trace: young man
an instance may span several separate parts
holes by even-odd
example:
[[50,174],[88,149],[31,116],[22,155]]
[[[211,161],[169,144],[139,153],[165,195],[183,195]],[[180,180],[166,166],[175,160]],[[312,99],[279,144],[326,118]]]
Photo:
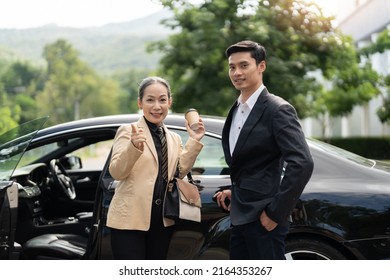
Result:
[[[230,212],[232,227],[230,246],[230,259],[284,259],[285,250],[284,241],[288,231],[290,214],[311,176],[313,168],[313,161],[295,110],[292,105],[281,98],[268,92],[263,83],[263,74],[266,69],[266,53],[264,47],[253,41],[242,41],[228,47],[226,53],[229,63],[229,76],[234,87],[240,91],[240,95],[230,110],[222,134],[222,143],[226,161],[230,169],[231,179],[232,184],[230,189],[219,192],[215,195],[218,204]],[[228,206],[224,199],[228,199],[232,202]],[[287,164],[283,173],[283,164]]]

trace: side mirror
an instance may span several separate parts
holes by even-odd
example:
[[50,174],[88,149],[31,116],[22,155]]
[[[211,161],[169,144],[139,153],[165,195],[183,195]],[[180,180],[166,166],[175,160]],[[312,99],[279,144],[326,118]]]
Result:
[[82,162],[80,157],[72,155],[68,155],[59,159],[60,164],[66,169],[69,170],[81,169],[82,167]]

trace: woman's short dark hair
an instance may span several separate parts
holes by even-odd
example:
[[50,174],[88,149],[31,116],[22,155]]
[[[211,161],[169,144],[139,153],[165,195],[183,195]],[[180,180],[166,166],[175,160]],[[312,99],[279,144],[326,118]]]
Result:
[[249,40],[245,40],[232,45],[227,48],[225,52],[226,57],[229,58],[233,53],[242,52],[250,52],[251,56],[251,57],[255,59],[257,64],[264,60],[265,62],[266,58],[266,52],[264,47],[258,43]]
[[139,85],[138,90],[138,97],[141,101],[144,95],[145,88],[152,84],[159,83],[163,85],[167,88],[168,96],[170,99],[171,95],[171,89],[168,81],[163,78],[156,76],[151,76],[143,79]]

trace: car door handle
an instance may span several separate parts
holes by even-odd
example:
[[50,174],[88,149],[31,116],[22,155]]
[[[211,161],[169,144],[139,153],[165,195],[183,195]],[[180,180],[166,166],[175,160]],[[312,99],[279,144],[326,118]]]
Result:
[[85,177],[81,179],[77,179],[77,181],[75,181],[79,184],[80,183],[86,183],[91,181],[92,180],[88,177]]

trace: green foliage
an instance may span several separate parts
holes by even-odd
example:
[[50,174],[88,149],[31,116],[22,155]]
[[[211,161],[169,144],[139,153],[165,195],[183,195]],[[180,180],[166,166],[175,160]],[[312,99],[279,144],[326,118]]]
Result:
[[354,153],[371,159],[386,160],[390,159],[390,137],[357,137],[339,138],[335,138],[325,139],[320,139],[338,147],[339,147]]
[[0,105],[1,103],[0,110],[0,135],[13,128],[17,126],[20,115],[20,107],[17,105],[13,105],[9,102],[4,90],[3,84],[0,81]]
[[[159,73],[171,82],[173,93],[173,105],[172,110],[176,112],[183,112],[189,107],[197,107],[202,114],[225,114],[228,107],[236,97],[228,79],[227,72],[227,66],[223,52],[226,47],[225,34],[221,34],[221,30],[224,26],[225,13],[232,13],[229,1],[215,1],[212,3],[203,5],[199,8],[186,1],[163,1],[166,6],[171,8],[175,13],[175,20],[171,21],[166,21],[166,24],[175,28],[180,28],[182,32],[170,36],[167,41],[161,41],[153,45],[151,49],[160,51],[165,54],[160,61],[161,67]],[[182,10],[176,9],[175,4],[180,5]]]
[[334,78],[333,88],[325,93],[323,97],[326,104],[326,111],[332,116],[344,116],[350,113],[355,105],[362,105],[368,102],[371,98],[379,93],[379,92],[376,86],[376,81],[378,80],[378,76],[376,72],[372,70],[370,66],[360,68],[353,64],[348,70],[342,69],[337,71],[337,77]]
[[116,72],[113,76],[115,80],[119,81],[120,85],[121,91],[119,95],[119,104],[118,113],[134,113],[138,112],[138,106],[137,102],[138,94],[138,87],[141,80],[147,76],[153,75],[152,71],[145,69],[130,69],[132,70]]
[[386,122],[390,124],[390,98],[386,98],[383,102],[382,106],[379,108],[378,108],[377,112],[378,116],[382,123],[386,123]]
[[360,52],[363,55],[367,56],[371,55],[375,53],[384,53],[385,51],[390,49],[390,29],[386,29],[380,33],[379,34],[375,42],[361,49]]
[[[378,107],[377,114],[381,122],[390,124],[390,75],[380,75],[377,83],[377,87],[381,89],[381,93],[383,102],[381,107]],[[383,53],[387,50],[390,50],[390,30],[386,29],[379,34],[375,42],[360,50],[360,54],[368,58],[376,53]]]
[[[351,39],[332,27],[331,22],[333,18],[325,17],[319,7],[315,4],[300,0],[260,0],[256,1],[240,0],[207,0],[197,4],[182,0],[163,0],[162,4],[173,11],[174,19],[164,21],[165,25],[181,31],[172,35],[165,41],[156,42],[150,46],[149,50],[157,50],[163,53],[159,70],[171,83],[175,93],[174,111],[183,111],[190,106],[198,108],[201,113],[208,114],[225,115],[231,104],[238,94],[232,86],[228,77],[227,61],[223,51],[233,43],[247,39],[257,41],[264,45],[267,51],[267,69],[264,76],[264,83],[269,91],[281,96],[293,104],[302,118],[309,116],[318,116],[330,108],[331,114],[337,116],[349,113],[355,104],[362,102],[359,98],[363,95],[362,89],[370,88],[369,95],[364,102],[376,92],[365,81],[361,84],[349,79],[357,72],[361,78],[364,72],[359,70],[357,56]],[[324,78],[331,80],[337,88],[332,91],[322,90],[317,80],[307,74],[319,69]],[[343,98],[343,105],[337,108],[333,103],[339,93],[348,93]]]
[[43,114],[50,115],[49,124],[55,124],[77,119],[109,114],[116,112],[117,104],[118,85],[112,81],[102,79],[85,63],[78,58],[78,53],[67,41],[60,39],[54,43],[46,46],[43,55],[47,62],[47,79],[45,83],[43,91],[37,96],[39,110]]
[[9,65],[5,70],[1,76],[1,78],[8,96],[9,102],[20,107],[20,113],[19,124],[35,118],[38,112],[37,107],[35,103],[35,99],[39,90],[42,90],[44,81],[44,71],[32,65],[31,63],[27,62],[16,61]]
[[14,62],[9,61],[9,62],[3,64],[0,68],[0,93],[1,99],[0,130],[7,130],[15,126],[20,122],[24,122],[31,119],[31,117],[35,115],[34,92],[36,95],[36,86],[39,81],[41,73],[40,71],[27,62],[22,62],[18,61]]
[[14,119],[12,109],[8,107],[0,107],[0,135],[13,128],[17,126],[17,122]]
[[[189,107],[196,107],[202,114],[225,115],[239,94],[232,86],[228,76],[227,60],[223,52],[230,44],[246,39],[258,41],[266,47],[268,55],[264,83],[270,91],[285,98],[295,106],[301,118],[312,116],[320,119],[326,115],[340,116],[349,114],[355,105],[367,102],[382,89],[384,104],[377,112],[383,123],[390,120],[390,102],[385,93],[390,85],[390,77],[379,76],[368,64],[359,65],[359,54],[369,55],[389,49],[389,31],[381,33],[375,45],[368,47],[358,54],[351,38],[342,34],[331,26],[331,18],[325,17],[315,4],[300,0],[209,0],[198,2],[179,0],[159,0],[162,4],[173,12],[174,17],[164,21],[164,25],[174,31],[167,39],[163,33],[157,36],[151,31],[135,36],[129,34],[129,26],[122,26],[120,31],[113,25],[93,30],[77,30],[52,27],[17,32],[5,31],[0,34],[0,44],[10,43],[12,51],[0,46],[0,93],[1,101],[0,127],[10,126],[44,115],[51,115],[51,124],[80,118],[137,111],[137,88],[140,80],[149,75],[161,75],[171,82],[173,93],[173,112],[183,112]],[[16,53],[21,54],[21,42],[29,42],[22,48],[28,52],[42,52],[42,48],[36,44],[37,39],[44,46],[44,58],[46,69],[18,59]],[[108,73],[114,69],[122,69],[113,75],[113,80],[101,77],[80,57],[92,64],[101,74]],[[147,48],[155,54],[144,54],[145,42],[161,39]],[[323,77],[327,86],[323,87],[313,75],[314,70]],[[153,70],[160,56],[159,70]],[[64,38],[51,43],[60,35]],[[156,18],[149,18],[148,23],[152,22]],[[136,29],[144,33],[137,24]]]
[[18,56],[12,51],[8,48],[4,46],[4,45],[0,43],[0,69],[3,69],[13,62],[18,60]]
[[[5,62],[0,65],[0,92],[1,102],[0,131],[4,131],[20,123],[45,115],[51,116],[48,123],[49,125],[77,119],[118,113],[118,107],[125,113],[129,112],[129,107],[125,108],[123,104],[124,97],[120,95],[121,91],[117,81],[99,76],[84,62],[79,59],[77,51],[65,40],[61,39],[52,44],[45,46],[43,55],[47,63],[47,69],[40,68],[33,66],[28,62]],[[127,83],[133,83],[136,89],[138,83],[130,77]],[[136,107],[136,94],[133,100]]]

